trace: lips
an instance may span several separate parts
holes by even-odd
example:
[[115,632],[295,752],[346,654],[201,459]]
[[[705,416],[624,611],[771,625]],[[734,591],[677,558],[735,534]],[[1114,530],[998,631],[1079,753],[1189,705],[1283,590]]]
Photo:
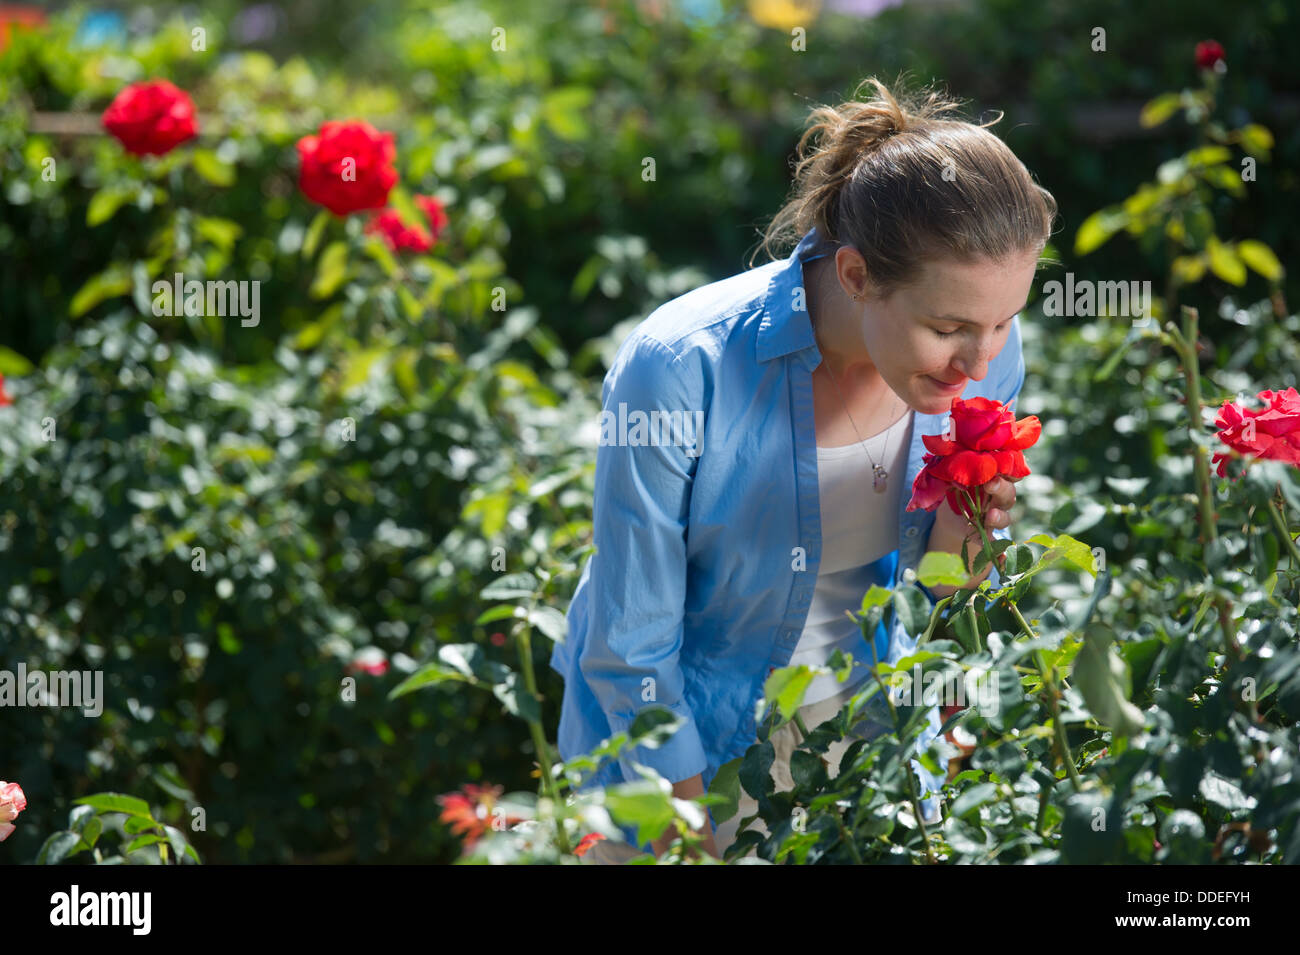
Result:
[[965,382],[961,381],[954,383],[950,383],[934,377],[935,376],[926,376],[928,377],[937,384],[949,389],[954,389],[959,387]]

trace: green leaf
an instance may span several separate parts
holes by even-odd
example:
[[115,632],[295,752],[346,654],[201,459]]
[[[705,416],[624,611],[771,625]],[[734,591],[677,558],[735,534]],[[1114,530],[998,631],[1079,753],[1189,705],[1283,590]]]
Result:
[[537,608],[528,614],[527,620],[546,636],[557,643],[564,643],[567,635],[567,621],[565,615],[556,608],[545,606]]
[[126,820],[123,827],[125,833],[131,835],[139,833],[156,827],[156,823],[153,819],[134,816]]
[[816,675],[813,669],[805,665],[797,665],[777,669],[768,676],[764,685],[764,694],[767,701],[776,703],[784,722],[790,720],[801,705],[807,690]]
[[922,633],[928,624],[932,606],[926,596],[915,586],[908,585],[898,589],[893,596],[893,605],[897,619],[909,635],[916,635]]
[[195,229],[196,233],[221,249],[226,251],[230,250],[243,231],[242,227],[237,223],[231,220],[221,218],[198,216],[195,220]]
[[73,318],[79,317],[104,300],[126,294],[132,291],[133,282],[130,269],[123,264],[115,263],[91,278],[75,294],[69,306],[69,316]]
[[1259,240],[1240,240],[1236,246],[1236,251],[1242,261],[1252,269],[1270,281],[1278,281],[1283,277],[1284,269],[1280,261],[1268,245]]
[[642,780],[615,785],[605,791],[605,807],[618,824],[636,826],[638,844],[642,844],[659,838],[671,824],[675,815],[669,792],[665,793],[653,780]]
[[119,208],[134,198],[139,192],[137,187],[105,186],[98,190],[92,197],[87,207],[86,223],[87,227],[94,227],[107,221],[117,212]]
[[82,833],[82,838],[88,847],[93,848],[102,832],[103,827],[103,823],[100,817],[95,816],[86,823]]
[[27,358],[5,346],[0,345],[0,374],[9,377],[15,377],[31,373],[35,367]]
[[164,842],[163,837],[153,833],[147,833],[137,837],[129,843],[123,851],[126,855],[141,848],[159,843]]
[[78,851],[77,847],[82,844],[82,837],[80,833],[63,830],[56,832],[49,837],[42,846],[38,853],[36,864],[41,865],[56,865],[64,859]]
[[321,299],[332,295],[347,278],[347,245],[342,241],[334,241],[327,246],[318,264],[315,278],[308,293],[314,298]]
[[82,832],[85,826],[91,819],[96,818],[96,812],[94,808],[89,806],[76,806],[69,812],[69,831]]
[[493,607],[481,614],[475,621],[475,625],[479,625],[503,619],[513,618],[521,614],[522,610],[514,605],[507,604]]
[[121,794],[108,792],[96,794],[75,800],[77,804],[91,806],[100,812],[121,812],[133,816],[137,816],[152,820],[150,808],[146,802],[137,798]]
[[164,825],[163,829],[166,835],[167,841],[175,854],[178,862],[183,854],[185,854],[189,848],[188,842],[183,833],[178,829],[169,825]]
[[392,700],[416,690],[450,681],[467,682],[476,682],[454,668],[438,663],[431,662],[423,666],[388,693],[387,698]]
[[1099,247],[1124,226],[1128,220],[1127,214],[1112,208],[1098,210],[1083,221],[1076,235],[1074,252],[1078,255],[1085,255]]
[[221,187],[230,187],[235,181],[235,171],[233,165],[227,163],[220,159],[214,151],[206,149],[195,149],[192,160],[194,170],[203,178],[214,185]]
[[1023,544],[1018,544],[1009,548],[1006,552],[1006,560],[1003,575],[1007,577],[1015,576],[1027,572],[1036,561],[1032,549]]
[[1274,145],[1274,136],[1268,128],[1258,124],[1248,124],[1240,129],[1240,142],[1245,151],[1256,157],[1266,157]]
[[1214,236],[1209,236],[1206,249],[1211,270],[1220,278],[1234,285],[1244,285],[1246,280],[1246,271],[1245,266],[1232,247],[1221,242]]
[[480,592],[480,597],[486,600],[506,600],[533,596],[539,585],[538,579],[532,574],[528,572],[519,572],[506,575],[495,580]]
[[304,258],[309,258],[314,254],[326,227],[333,216],[328,210],[322,209],[315,217],[308,228],[302,247],[302,254]]
[[708,792],[723,797],[727,802],[715,804],[711,809],[712,818],[719,824],[733,818],[738,810],[740,795],[739,771],[744,757],[737,757],[722,765],[711,781]]
[[967,583],[971,575],[967,573],[959,555],[932,551],[924,554],[917,569],[917,578],[925,587],[944,586],[954,586],[959,587]]
[[1131,678],[1128,666],[1122,657],[1111,649],[1113,635],[1106,625],[1094,623],[1087,628],[1084,645],[1075,658],[1072,671],[1075,684],[1084,698],[1089,710],[1100,723],[1110,727],[1118,736],[1130,736],[1142,729],[1145,722],[1143,713],[1127,699],[1131,691]]
[[1164,93],[1157,96],[1144,105],[1140,114],[1140,123],[1145,128],[1149,128],[1159,125],[1169,119],[1179,108],[1181,101],[1181,96],[1177,93]]
[[864,596],[860,612],[864,614],[874,607],[886,605],[892,599],[893,594],[892,590],[873,584]]

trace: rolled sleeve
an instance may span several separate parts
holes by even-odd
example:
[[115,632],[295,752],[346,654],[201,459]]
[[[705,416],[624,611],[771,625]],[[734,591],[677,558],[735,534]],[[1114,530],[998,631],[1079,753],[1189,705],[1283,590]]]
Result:
[[658,749],[641,746],[624,751],[619,763],[625,780],[638,779],[632,763],[650,767],[674,783],[704,772],[707,755],[685,692],[685,678],[680,662],[687,577],[686,540],[692,484],[703,430],[693,426],[666,435],[653,427],[642,441],[636,433],[637,413],[678,412],[700,423],[704,413],[703,375],[693,372],[668,346],[643,335],[625,342],[604,381],[602,437],[597,453],[593,513],[595,554],[591,563],[588,634],[578,665],[614,732],[627,732],[641,710],[662,705],[685,721]]

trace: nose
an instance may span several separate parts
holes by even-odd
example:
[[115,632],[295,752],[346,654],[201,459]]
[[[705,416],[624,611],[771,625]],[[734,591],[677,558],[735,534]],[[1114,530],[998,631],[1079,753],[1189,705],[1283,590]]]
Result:
[[994,356],[988,343],[981,340],[967,347],[961,352],[955,365],[962,373],[966,377],[975,381],[980,381],[987,375],[989,364]]

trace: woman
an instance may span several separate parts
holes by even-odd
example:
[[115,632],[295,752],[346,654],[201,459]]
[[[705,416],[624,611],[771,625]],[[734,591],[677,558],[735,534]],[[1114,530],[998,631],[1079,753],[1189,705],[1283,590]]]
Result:
[[[602,439],[597,454],[593,553],[580,578],[568,614],[570,640],[556,647],[550,663],[566,680],[559,734],[560,756],[570,758],[629,728],[642,707],[665,706],[685,722],[661,748],[641,747],[606,765],[591,785],[637,780],[633,762],[654,768],[683,799],[705,793],[717,769],[756,742],[755,705],[771,670],[796,663],[823,664],[838,647],[860,660],[898,661],[916,645],[899,624],[878,627],[872,648],[844,611],[857,609],[871,584],[890,587],[928,551],[961,552],[963,538],[979,549],[979,530],[948,509],[905,511],[924,451],[922,435],[944,433],[952,400],[983,396],[1011,403],[1025,379],[1018,323],[1057,205],[1002,142],[984,128],[948,116],[958,105],[934,93],[901,102],[873,77],[874,97],[816,110],[800,145],[793,194],[768,228],[762,248],[801,236],[789,257],[692,291],[655,310],[622,344],[604,382]],[[870,674],[858,666],[846,686],[829,676],[814,681],[799,713],[809,730],[836,714]],[[985,519],[994,536],[1007,538],[1015,485],[1000,477],[984,487],[995,502]],[[711,818],[701,831],[706,850],[720,858],[755,803],[742,793],[740,812],[715,831]],[[779,789],[790,788],[788,757],[801,737],[793,721],[772,735],[778,757],[771,773]],[[588,855],[593,862],[617,862],[640,854],[630,828],[627,846],[601,840]],[[915,762],[928,819],[936,819],[942,779]],[[882,732],[884,718],[877,695],[857,735]],[[833,774],[851,739],[828,752]],[[675,832],[639,849],[661,854]],[[936,710],[921,748],[938,733]],[[957,588],[930,588],[932,601]]]

